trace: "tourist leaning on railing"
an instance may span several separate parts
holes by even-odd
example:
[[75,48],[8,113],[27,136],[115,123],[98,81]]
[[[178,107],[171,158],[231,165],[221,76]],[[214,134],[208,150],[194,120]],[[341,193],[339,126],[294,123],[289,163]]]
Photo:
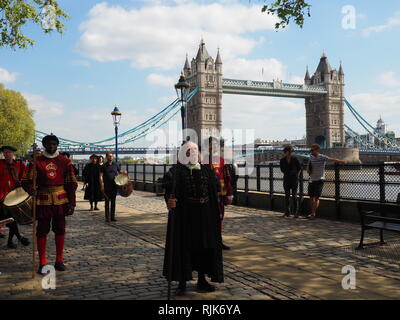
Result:
[[310,181],[308,189],[308,193],[310,197],[311,207],[311,214],[307,216],[307,218],[314,219],[316,216],[317,210],[319,206],[319,199],[322,193],[325,177],[325,170],[326,162],[328,161],[341,164],[345,164],[347,161],[331,158],[320,153],[320,146],[317,144],[313,144],[310,151],[311,153],[310,159],[308,165],[307,171],[310,177]]

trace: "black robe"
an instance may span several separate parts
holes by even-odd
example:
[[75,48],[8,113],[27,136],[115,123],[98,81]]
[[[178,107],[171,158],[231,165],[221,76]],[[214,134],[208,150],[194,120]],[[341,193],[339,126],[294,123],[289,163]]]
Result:
[[[164,179],[166,189],[165,200],[169,199],[173,189],[174,179],[176,179],[175,197],[177,198],[177,207],[169,213],[164,260],[163,274],[168,280],[171,262],[172,264],[171,281],[192,280],[192,271],[198,271],[203,272],[210,277],[212,282],[224,282],[223,269],[222,246],[220,223],[220,214],[217,195],[218,189],[218,181],[211,169],[206,166],[201,165],[201,170],[190,170],[186,166],[179,164],[169,170]],[[173,252],[171,257],[171,243]]]
[[82,176],[83,176],[84,183],[88,183],[85,189],[84,199],[92,202],[97,201],[103,201],[104,197],[101,191],[100,184],[100,166],[96,163],[97,164],[92,163],[88,163],[83,170]]

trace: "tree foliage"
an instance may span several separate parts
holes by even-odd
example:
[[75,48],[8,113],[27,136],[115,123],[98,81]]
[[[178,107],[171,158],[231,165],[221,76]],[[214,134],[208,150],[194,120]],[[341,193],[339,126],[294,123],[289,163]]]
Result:
[[55,30],[59,33],[62,33],[64,26],[60,19],[63,18],[67,18],[68,16],[59,6],[56,0],[0,0],[0,47],[9,47],[13,49],[20,48],[26,48],[33,45],[35,41],[27,36],[22,32],[22,28],[29,23],[40,26],[44,33],[49,33]]
[[289,24],[292,19],[295,23],[302,28],[304,23],[305,16],[311,17],[310,11],[311,5],[305,0],[274,0],[270,1],[266,0],[268,3],[263,6],[262,11],[277,16],[280,20],[280,22],[276,22],[275,29],[284,28]]
[[31,146],[33,142],[35,125],[33,118],[33,110],[28,109],[28,104],[25,98],[18,92],[13,90],[5,89],[3,85],[0,82],[0,145],[10,145],[16,147],[19,151],[20,156],[24,150],[28,150]]

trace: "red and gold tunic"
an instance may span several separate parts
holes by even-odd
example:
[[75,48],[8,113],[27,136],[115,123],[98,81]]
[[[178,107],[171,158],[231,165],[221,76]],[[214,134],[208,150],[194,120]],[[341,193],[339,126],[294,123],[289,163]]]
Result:
[[224,158],[220,157],[219,164],[212,164],[212,168],[220,183],[220,187],[221,189],[219,193],[219,195],[223,197],[228,196],[232,196],[232,178],[228,168],[225,164],[224,162]]
[[11,170],[15,170],[16,178],[21,181],[26,172],[26,167],[24,163],[19,161],[8,164],[6,162],[3,158],[0,162],[0,201],[2,201],[5,196],[12,190],[16,187],[16,182],[11,174]]
[[[37,212],[38,218],[48,218],[60,215],[67,215],[69,205],[76,206],[76,191],[78,184],[74,173],[74,169],[71,160],[62,155],[58,155],[53,158],[49,158],[44,155],[40,155],[37,159]],[[32,191],[33,187],[33,165],[31,164],[27,173],[22,182],[24,189],[28,192]]]

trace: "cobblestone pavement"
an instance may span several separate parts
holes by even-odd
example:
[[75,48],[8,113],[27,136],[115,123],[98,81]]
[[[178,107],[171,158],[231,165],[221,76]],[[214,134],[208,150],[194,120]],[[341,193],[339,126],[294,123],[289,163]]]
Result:
[[[118,222],[110,224],[104,222],[103,211],[89,212],[87,203],[79,200],[76,213],[68,219],[65,261],[68,269],[65,273],[57,272],[56,290],[41,290],[42,277],[31,278],[31,247],[18,246],[16,250],[5,249],[5,240],[0,246],[0,299],[165,299],[167,286],[165,279],[161,275],[166,217],[166,209],[162,198],[150,193],[136,191],[130,198],[118,198]],[[291,277],[261,271],[267,260],[272,266],[281,258],[293,255],[295,260],[312,259],[313,263],[329,266],[329,262],[338,266],[350,264],[357,265],[364,274],[373,278],[379,277],[390,286],[399,284],[398,265],[378,258],[374,259],[354,253],[352,249],[359,238],[359,226],[348,223],[318,219],[313,221],[303,220],[285,219],[278,213],[261,210],[232,206],[227,210],[224,225],[224,235],[228,244],[233,243],[233,249],[225,254],[225,282],[217,285],[218,290],[213,293],[203,294],[196,292],[194,280],[188,286],[188,294],[184,299],[266,299],[311,299],[324,298],[319,292],[286,280]],[[250,252],[259,244],[263,246],[249,268],[235,258],[235,252]],[[53,263],[55,252],[53,234],[48,239],[48,262]],[[377,237],[371,231],[365,242],[376,241]],[[31,236],[31,227],[21,227],[24,235]],[[306,281],[310,274],[300,272],[301,281]],[[236,248],[236,243],[247,245],[251,250]],[[83,197],[80,191],[77,197]],[[397,290],[390,297],[396,296]]]

